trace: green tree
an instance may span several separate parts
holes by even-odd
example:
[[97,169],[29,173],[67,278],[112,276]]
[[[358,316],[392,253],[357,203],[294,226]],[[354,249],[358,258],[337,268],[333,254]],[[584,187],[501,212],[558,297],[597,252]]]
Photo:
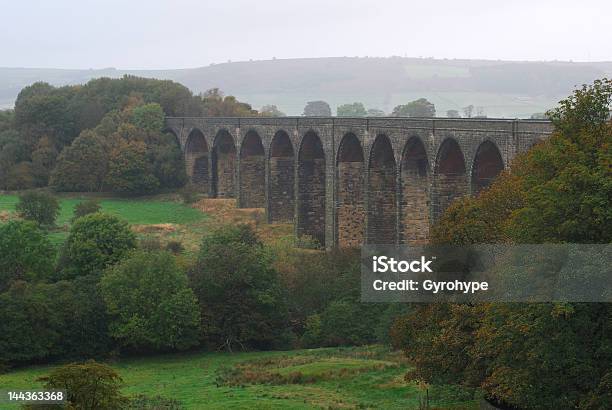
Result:
[[137,350],[182,350],[198,345],[200,337],[200,313],[198,304],[193,292],[188,286],[187,276],[177,265],[173,256],[166,252],[136,252],[116,265],[108,269],[102,277],[100,284],[112,320],[110,330],[113,337],[119,341],[123,346]]
[[76,204],[73,211],[73,216],[72,220],[73,222],[77,219],[86,215],[97,213],[102,209],[98,201],[93,199],[83,201]]
[[108,154],[101,137],[92,131],[83,131],[80,136],[75,139],[71,145],[63,150],[58,157],[56,166],[51,175],[50,183],[57,191],[97,192],[101,190],[103,186],[103,182],[108,170]]
[[69,278],[95,273],[100,273],[109,266],[116,263],[126,256],[129,251],[136,248],[136,238],[134,234],[129,228],[128,224],[114,216],[100,213],[86,215],[76,220],[71,229],[68,237],[63,246],[60,259],[60,277]]
[[161,106],[156,103],[151,103],[143,105],[134,108],[132,112],[132,122],[135,126],[148,132],[161,132],[164,126],[164,113]]
[[91,360],[83,363],[71,363],[52,370],[49,375],[39,378],[38,381],[44,382],[45,389],[52,390],[65,390],[67,395],[67,402],[76,409],[114,410],[125,407],[129,400],[121,394],[120,390],[123,384],[123,380],[116,371],[109,366]]
[[43,226],[53,226],[58,215],[60,207],[57,198],[47,192],[41,191],[29,191],[19,195],[19,200],[15,208],[24,219],[34,221]]
[[394,108],[391,115],[395,117],[435,117],[435,106],[425,98],[421,98],[404,105],[399,105]]
[[229,226],[219,230],[204,238],[196,267],[190,272],[190,281],[202,309],[202,325],[205,341],[213,347],[231,350],[237,348],[271,348],[282,343],[282,338],[286,331],[286,310],[277,274],[271,265],[271,259],[250,226]]
[[351,104],[344,104],[337,107],[337,117],[364,117],[368,114],[363,104],[359,102],[356,102]]
[[45,234],[32,222],[26,221],[11,221],[0,225],[0,291],[6,290],[12,280],[26,280],[30,281],[46,279],[51,276],[55,254],[55,250]]
[[331,116],[331,108],[327,102],[318,100],[319,101],[311,101],[307,102],[302,115],[305,116]]
[[58,153],[49,137],[42,137],[38,142],[34,150],[31,155],[32,157],[32,166],[35,178],[36,178],[36,185],[42,187],[47,186],[51,171],[55,164]]
[[153,174],[153,167],[147,157],[146,148],[144,144],[136,142],[121,144],[114,149],[111,154],[109,160],[109,170],[104,184],[109,187],[115,193],[131,195],[140,195],[154,193],[159,187],[159,181]]

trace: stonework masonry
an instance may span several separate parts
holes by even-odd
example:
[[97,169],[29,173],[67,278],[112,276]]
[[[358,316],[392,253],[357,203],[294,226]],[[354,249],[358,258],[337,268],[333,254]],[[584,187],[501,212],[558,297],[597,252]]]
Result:
[[174,134],[184,153],[188,176],[198,189],[212,197],[236,198],[239,207],[264,207],[270,223],[294,222],[297,236],[307,235],[326,247],[357,247],[364,243],[393,244],[424,244],[427,240],[431,223],[437,220],[453,199],[476,193],[491,183],[497,174],[509,166],[513,158],[550,134],[552,130],[551,122],[538,120],[420,118],[251,117],[247,118],[207,118],[167,117],[165,130]]

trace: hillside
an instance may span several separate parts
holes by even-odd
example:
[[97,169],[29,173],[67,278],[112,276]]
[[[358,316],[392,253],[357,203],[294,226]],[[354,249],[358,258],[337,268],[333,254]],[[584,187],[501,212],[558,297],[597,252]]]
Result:
[[392,57],[388,58],[362,58],[340,57],[330,58],[297,59],[232,62],[191,69],[169,70],[118,70],[111,68],[96,70],[31,69],[27,68],[0,68],[0,108],[11,108],[20,89],[35,81],[46,81],[54,85],[77,84],[100,76],[117,77],[128,74],[178,81],[197,93],[216,87],[258,108],[265,104],[275,104],[289,115],[300,115],[305,103],[310,100],[321,99],[328,101],[334,110],[337,105],[357,101],[363,102],[367,108],[378,108],[390,112],[394,106],[421,97],[429,98],[436,106],[438,115],[444,116],[447,109],[458,109],[471,104],[482,109],[489,117],[527,117],[535,112],[541,112],[555,105],[557,101],[570,93],[573,87],[612,74],[612,62],[592,63],[548,62],[517,62],[474,60],[447,60]]

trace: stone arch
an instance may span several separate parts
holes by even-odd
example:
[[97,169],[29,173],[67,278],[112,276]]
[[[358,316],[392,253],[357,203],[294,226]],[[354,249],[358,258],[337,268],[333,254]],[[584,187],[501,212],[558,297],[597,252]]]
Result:
[[386,135],[381,134],[377,136],[371,148],[368,169],[368,180],[367,185],[368,189],[367,232],[367,241],[371,244],[395,244],[397,236],[397,202],[396,198],[397,168],[391,141]]
[[325,246],[326,182],[325,155],[321,141],[317,134],[313,131],[308,131],[304,136],[301,143],[298,155],[298,169],[297,176],[298,180],[297,207],[297,232],[298,236],[308,235],[319,242],[320,246]]
[[489,140],[484,140],[479,146],[473,161],[471,176],[471,192],[475,195],[490,185],[495,178],[504,170],[504,164],[501,153],[496,144]]
[[207,193],[209,188],[209,151],[207,143],[203,133],[199,129],[195,128],[188,135],[185,146],[185,162],[187,174],[192,183],[198,191]]
[[231,198],[235,197],[235,165],[236,149],[233,137],[226,129],[222,129],[217,132],[214,143],[211,157],[212,167],[212,193],[214,197],[225,198]]
[[246,134],[242,142],[240,149],[240,206],[248,208],[261,208],[265,206],[265,152],[261,138],[257,132],[253,130],[249,130]]
[[336,165],[337,184],[336,222],[338,243],[340,247],[352,248],[361,246],[364,242],[365,228],[364,180],[364,153],[359,139],[352,133],[346,133],[342,139],[339,146]]
[[430,224],[429,217],[429,163],[425,147],[421,139],[417,137],[412,137],[407,142],[403,150],[400,166],[400,183],[401,187],[400,214],[400,243],[419,245],[426,243],[429,237],[429,228]]
[[295,158],[293,146],[288,134],[282,130],[278,130],[271,141],[270,148],[268,194],[268,217],[271,223],[275,222],[288,223],[293,221],[295,201],[295,188],[294,184],[295,176],[294,168],[295,164]]
[[456,140],[452,138],[448,138],[441,144],[436,157],[436,165],[434,170],[433,197],[433,214],[434,220],[438,220],[444,211],[454,199],[468,194],[468,187],[466,173],[465,159],[460,147]]

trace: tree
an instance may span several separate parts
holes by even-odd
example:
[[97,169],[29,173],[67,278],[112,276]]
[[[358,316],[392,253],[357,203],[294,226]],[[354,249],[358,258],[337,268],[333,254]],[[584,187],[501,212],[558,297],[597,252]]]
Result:
[[283,336],[286,331],[286,311],[277,274],[271,265],[270,257],[250,226],[227,226],[205,237],[202,243],[196,267],[190,272],[190,283],[200,303],[202,314],[202,329],[205,340],[211,347],[232,350],[236,348],[254,348],[263,349],[281,345]]
[[[611,405],[609,392],[612,334],[610,328],[612,309],[608,304],[586,303],[542,303],[538,304],[495,304],[463,305],[434,304],[418,307],[394,326],[395,345],[402,346],[415,365],[416,375],[429,382],[460,383],[481,388],[489,399],[499,404],[519,408],[607,408]],[[609,113],[612,96],[612,81],[601,80],[577,90],[547,115],[555,124],[555,133],[516,159],[509,173],[502,174],[488,189],[475,198],[464,199],[451,205],[434,228],[432,238],[433,242],[463,244],[489,242],[532,243],[610,243],[612,239],[612,221],[610,171],[612,128]]]
[[201,104],[204,116],[209,116],[213,117],[222,116],[246,117],[251,116],[255,116],[259,113],[248,104],[240,102],[233,96],[226,96],[217,88],[213,88],[200,95]]
[[98,201],[93,199],[89,200],[83,201],[76,204],[73,211],[73,216],[72,220],[73,222],[77,219],[86,215],[87,215],[99,212],[102,209]]
[[462,109],[464,114],[464,117],[467,118],[471,118],[473,114],[474,108],[474,106],[472,105],[468,105]]
[[124,346],[138,350],[165,350],[170,349],[183,350],[199,344],[200,335],[200,313],[198,304],[193,292],[188,286],[187,276],[181,271],[172,255],[166,252],[136,252],[116,265],[109,268],[104,274],[100,282],[102,293],[112,319],[110,330],[111,335]]
[[304,109],[303,116],[331,116],[331,109],[328,103],[324,101],[311,101],[307,103]]
[[61,191],[94,192],[102,190],[104,180],[108,171],[109,161],[108,154],[102,139],[95,131],[83,131],[80,136],[76,138],[70,146],[65,148],[58,157],[56,166],[51,175],[50,183],[56,190]]
[[384,111],[379,109],[374,108],[370,108],[369,110],[368,108],[367,115],[369,117],[383,117],[386,115]]
[[72,278],[93,273],[100,273],[109,266],[116,263],[126,256],[128,252],[136,247],[136,238],[126,222],[120,220],[115,216],[99,213],[87,215],[76,220],[71,229],[68,237],[63,246],[60,261],[60,275],[64,278]]
[[458,110],[452,109],[451,110],[447,110],[446,115],[449,118],[459,118],[461,117]]
[[109,160],[109,170],[104,183],[115,193],[133,195],[140,195],[154,193],[159,187],[159,181],[153,174],[152,164],[148,160],[146,154],[146,147],[143,143],[137,142],[127,143],[122,143],[115,147],[111,153]]
[[129,402],[120,392],[123,382],[118,373],[109,366],[91,360],[84,363],[72,363],[53,369],[49,375],[37,379],[43,383],[46,390],[65,390],[67,397],[67,402],[76,409],[112,410],[122,408]]
[[164,126],[164,113],[159,103],[150,103],[135,107],[132,111],[132,123],[137,127],[148,132],[161,132]]
[[29,191],[19,195],[19,201],[16,206],[16,209],[24,219],[34,221],[43,226],[53,226],[58,215],[60,207],[57,198],[47,192],[41,191]]
[[337,117],[363,117],[367,115],[367,113],[363,104],[359,102],[357,102],[350,104],[344,104],[337,107]]
[[11,221],[0,225],[0,292],[8,288],[12,280],[26,280],[30,281],[46,279],[51,276],[55,254],[55,250],[47,237],[32,221]]
[[284,112],[280,111],[276,105],[265,105],[261,108],[260,113],[262,116],[279,117],[285,117],[286,115]]
[[435,117],[435,106],[425,98],[421,98],[404,105],[399,105],[394,108],[391,115],[395,117]]

